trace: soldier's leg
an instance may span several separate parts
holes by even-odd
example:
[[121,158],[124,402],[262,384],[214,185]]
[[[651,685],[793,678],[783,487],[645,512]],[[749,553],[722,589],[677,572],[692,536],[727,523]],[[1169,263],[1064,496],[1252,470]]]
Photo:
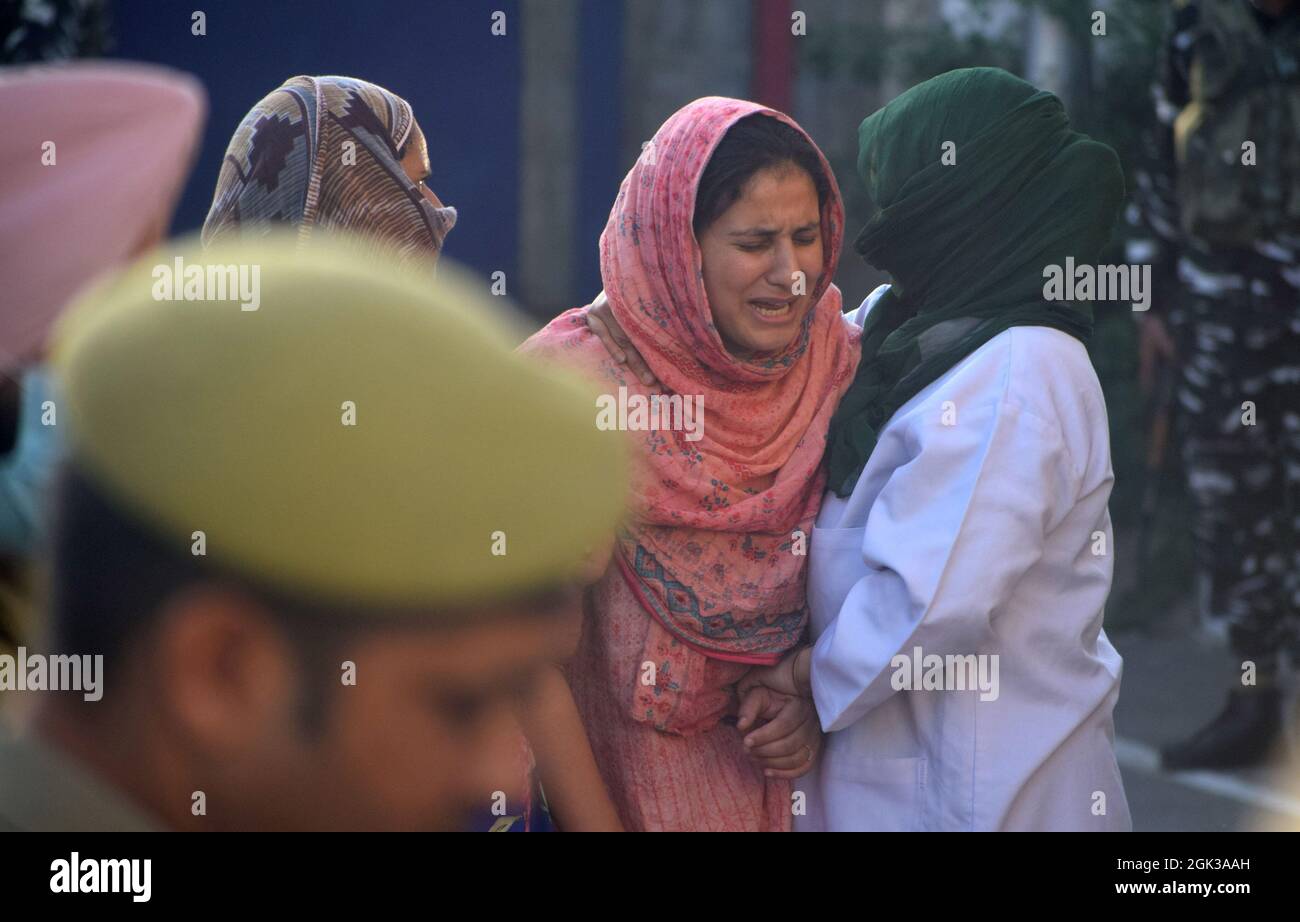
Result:
[[1284,504],[1280,517],[1278,542],[1283,560],[1282,607],[1291,649],[1291,664],[1300,668],[1300,289],[1300,273],[1296,274],[1296,286],[1288,292],[1289,305],[1282,305],[1290,314],[1280,351],[1285,360],[1277,366],[1275,386],[1280,406],[1279,414],[1281,419],[1279,448],[1284,487]]
[[1242,425],[1234,428],[1244,450],[1234,492],[1226,505],[1237,574],[1226,589],[1230,645],[1235,654],[1258,665],[1261,683],[1274,683],[1281,655],[1290,642],[1292,623],[1287,585],[1293,573],[1294,537],[1291,482],[1294,460],[1288,459],[1288,417],[1294,421],[1297,367],[1296,336],[1286,319],[1287,305],[1278,300],[1273,286],[1258,278],[1252,282],[1252,296],[1238,328],[1242,337],[1237,350]]
[[1234,612],[1241,618],[1241,560],[1249,550],[1251,529],[1243,524],[1255,516],[1258,498],[1243,480],[1244,472],[1254,472],[1267,453],[1258,428],[1246,429],[1243,423],[1242,377],[1249,364],[1242,347],[1246,332],[1237,321],[1245,304],[1241,292],[1226,288],[1213,294],[1192,293],[1185,303],[1185,315],[1175,319],[1182,365],[1178,399],[1187,487],[1194,506],[1194,543],[1197,569],[1202,581],[1199,601],[1202,617],[1226,637]]
[[1194,294],[1186,303],[1189,316],[1180,328],[1183,379],[1179,394],[1188,485],[1195,506],[1198,567],[1211,581],[1209,615],[1223,618],[1233,652],[1253,665],[1245,677],[1253,683],[1235,685],[1221,714],[1190,738],[1163,750],[1164,765],[1171,768],[1231,767],[1256,763],[1267,754],[1279,732],[1281,701],[1276,682],[1286,623],[1281,610],[1284,473],[1277,449],[1284,415],[1271,379],[1280,357],[1282,331],[1273,315],[1271,324],[1263,322],[1254,294],[1244,282]]

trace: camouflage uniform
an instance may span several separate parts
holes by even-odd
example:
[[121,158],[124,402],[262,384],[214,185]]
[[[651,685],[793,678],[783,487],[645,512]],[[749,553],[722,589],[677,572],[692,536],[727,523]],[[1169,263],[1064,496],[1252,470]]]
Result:
[[[1154,92],[1158,124],[1147,142],[1147,164],[1137,171],[1135,201],[1127,216],[1139,235],[1129,244],[1129,262],[1152,264],[1156,295],[1152,309],[1165,311],[1183,371],[1177,394],[1189,490],[1195,502],[1198,569],[1211,577],[1206,615],[1225,620],[1233,652],[1271,672],[1281,648],[1300,639],[1300,544],[1297,540],[1300,499],[1300,3],[1276,20],[1259,15],[1247,0],[1175,0],[1164,58]],[[1243,164],[1245,141],[1254,143],[1255,166]],[[1254,403],[1254,425],[1244,424],[1245,403]]]

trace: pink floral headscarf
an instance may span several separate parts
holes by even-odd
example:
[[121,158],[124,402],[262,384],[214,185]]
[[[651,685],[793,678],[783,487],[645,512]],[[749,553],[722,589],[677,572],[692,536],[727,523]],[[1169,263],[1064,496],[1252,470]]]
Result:
[[[831,191],[820,216],[824,255],[821,278],[809,281],[814,301],[799,336],[780,354],[740,360],[726,350],[715,326],[703,283],[701,252],[692,227],[698,183],[715,148],[735,122],[759,112],[803,131],[786,115],[751,102],[710,96],[688,104],[664,122],[623,182],[600,242],[603,283],[613,313],[662,384],[661,394],[704,397],[703,438],[689,442],[681,430],[633,431],[633,519],[619,536],[615,558],[645,609],[679,640],[715,658],[770,663],[796,643],[805,626],[805,557],[798,553],[794,532],[810,532],[825,482],[820,466],[830,415],[856,367],[857,348],[841,315],[841,293],[831,282],[841,249],[844,212],[832,169],[822,156],[822,166]],[[652,392],[612,361],[577,309],[559,316],[523,347],[584,368],[610,393],[647,396]]]

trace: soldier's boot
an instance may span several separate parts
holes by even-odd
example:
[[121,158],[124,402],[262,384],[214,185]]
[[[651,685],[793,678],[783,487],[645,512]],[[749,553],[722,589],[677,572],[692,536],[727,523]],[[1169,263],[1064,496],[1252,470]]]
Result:
[[1220,769],[1250,767],[1264,761],[1281,735],[1283,697],[1280,689],[1274,686],[1233,689],[1222,711],[1207,725],[1185,740],[1164,747],[1161,751],[1162,766],[1165,770]]

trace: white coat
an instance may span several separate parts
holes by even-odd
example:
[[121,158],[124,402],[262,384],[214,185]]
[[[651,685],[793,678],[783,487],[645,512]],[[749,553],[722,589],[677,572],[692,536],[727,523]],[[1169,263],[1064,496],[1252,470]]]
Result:
[[[1103,608],[1111,585],[1114,551],[1107,503],[1113,481],[1104,398],[1084,345],[1063,332],[1044,327],[1015,327],[996,336],[910,400],[891,417],[850,497],[842,499],[828,492],[811,537],[808,591],[814,647],[811,672],[815,703],[828,739],[817,768],[794,785],[804,792],[806,814],[795,818],[795,830],[1130,830],[1131,820],[1114,751],[1113,711],[1120,687],[1121,659],[1102,630]],[[883,285],[853,315],[860,325]],[[926,667],[913,678],[897,656]],[[970,688],[980,679],[972,663],[983,665],[984,691]],[[926,674],[943,688],[924,687]]]

